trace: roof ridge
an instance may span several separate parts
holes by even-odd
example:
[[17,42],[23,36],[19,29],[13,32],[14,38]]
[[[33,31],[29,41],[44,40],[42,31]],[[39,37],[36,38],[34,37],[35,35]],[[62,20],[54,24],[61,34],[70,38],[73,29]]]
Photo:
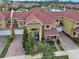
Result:
[[30,10],[28,16],[27,15],[26,20],[30,15],[34,15],[34,13],[39,9],[36,8],[32,8],[34,9]]

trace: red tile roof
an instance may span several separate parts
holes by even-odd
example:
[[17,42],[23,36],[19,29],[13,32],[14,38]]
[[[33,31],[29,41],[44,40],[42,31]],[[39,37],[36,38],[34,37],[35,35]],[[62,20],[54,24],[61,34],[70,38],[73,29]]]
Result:
[[3,12],[1,10],[0,13],[0,20],[3,20],[1,19],[6,18]]
[[59,15],[58,13],[52,12],[53,13],[46,11],[41,10],[43,9],[38,8],[36,9],[26,18],[26,22],[32,21],[33,19],[40,20],[42,22],[44,23],[42,24],[50,24],[56,21],[56,20]]
[[74,29],[75,32],[79,32],[79,27],[78,27]]
[[10,11],[0,11],[0,20],[3,20],[3,18],[10,18]]
[[13,18],[18,20],[22,20],[26,19],[25,14],[28,12],[20,12],[18,11],[16,12],[17,11],[13,12]]
[[44,30],[44,34],[45,36],[48,35],[59,35],[59,33],[55,30],[57,29],[51,28],[53,29],[48,29]]
[[[64,16],[70,18],[70,20],[75,21],[79,21],[79,11],[71,11],[57,12],[53,12],[46,10],[45,10],[38,8],[33,8],[32,10],[28,11],[18,12],[20,11],[15,12],[17,11],[14,11],[13,16],[13,18],[17,19],[20,20],[18,19],[22,20],[26,20],[26,22],[32,21],[33,19],[40,20],[42,22],[44,23],[42,24],[50,24],[56,21],[59,15],[60,16]],[[3,18],[10,18],[11,12],[12,11],[0,11],[0,16],[1,20]]]
[[79,11],[66,11],[63,13],[63,17],[64,16],[68,18],[70,18],[71,21],[79,21]]

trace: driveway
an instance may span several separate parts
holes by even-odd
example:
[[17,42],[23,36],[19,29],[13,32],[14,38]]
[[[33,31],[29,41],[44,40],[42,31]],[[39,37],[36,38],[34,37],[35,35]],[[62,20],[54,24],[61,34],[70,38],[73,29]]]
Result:
[[16,36],[14,40],[11,44],[6,55],[6,57],[12,56],[16,56],[23,55],[25,54],[23,49],[22,46],[22,42],[21,44],[22,38],[22,36],[18,35],[20,36]]
[[66,50],[78,49],[78,46],[67,36],[62,32],[61,34],[60,32],[60,40],[61,44],[65,51]]
[[0,51],[4,48],[6,44],[6,40],[7,36],[0,36]]

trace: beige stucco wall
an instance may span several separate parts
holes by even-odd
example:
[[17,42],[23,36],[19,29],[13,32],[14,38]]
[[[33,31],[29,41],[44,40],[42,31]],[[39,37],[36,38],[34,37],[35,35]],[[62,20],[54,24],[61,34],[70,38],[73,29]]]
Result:
[[7,28],[6,27],[6,23],[5,19],[1,19],[3,20],[0,20],[0,24],[1,24],[0,28],[3,29]]
[[27,30],[29,34],[32,33],[32,30],[30,29],[35,28],[38,30],[35,30],[39,32],[39,39],[41,43],[42,33],[42,25],[38,23],[33,23],[32,21],[32,23],[25,25],[27,26]]
[[[16,22],[18,23],[18,26],[19,28],[24,27],[24,23],[25,22],[21,21]],[[20,24],[21,23],[23,24]]]
[[75,24],[75,22],[70,20],[69,18],[64,17],[63,20],[64,28],[63,26],[63,31],[69,35],[72,36],[73,31],[71,30],[74,28]]
[[52,22],[51,26],[52,24],[52,28],[56,28],[57,22],[55,21],[56,22]]

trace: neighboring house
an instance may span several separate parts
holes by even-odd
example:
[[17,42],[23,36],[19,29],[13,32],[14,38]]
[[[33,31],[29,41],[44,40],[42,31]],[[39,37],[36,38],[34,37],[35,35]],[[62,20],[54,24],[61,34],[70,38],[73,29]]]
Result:
[[64,25],[63,27],[63,31],[72,37],[78,37],[79,35],[79,11],[67,11],[63,13],[63,17],[62,21]]

